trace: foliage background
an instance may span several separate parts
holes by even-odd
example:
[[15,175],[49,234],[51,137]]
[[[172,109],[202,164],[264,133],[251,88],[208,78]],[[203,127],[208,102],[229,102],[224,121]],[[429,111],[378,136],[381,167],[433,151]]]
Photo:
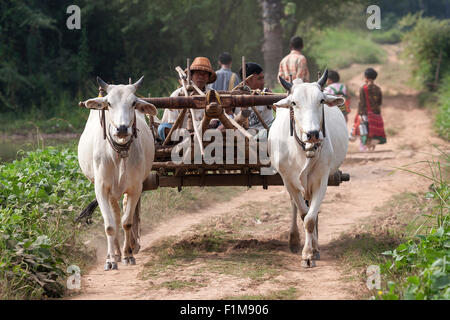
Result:
[[[156,96],[166,95],[176,87],[175,66],[184,66],[187,59],[200,55],[209,57],[215,67],[220,52],[229,51],[235,59],[234,70],[239,70],[241,56],[245,56],[247,60],[264,64],[262,46],[264,37],[262,24],[260,0],[241,1],[237,0],[117,0],[77,1],[5,0],[0,2],[0,112],[2,120],[7,124],[16,118],[25,118],[35,120],[56,118],[65,120],[73,126],[79,127],[87,116],[76,108],[78,101],[97,94],[95,79],[97,75],[113,83],[121,83],[146,75],[140,94]],[[280,22],[283,28],[283,55],[289,52],[288,44],[290,37],[296,34],[303,36],[312,76],[325,64],[319,57],[321,50],[313,47],[320,41],[324,28],[349,28],[367,33],[365,9],[370,2],[365,0],[320,0],[312,2],[297,0],[275,0],[283,3],[284,15]],[[391,29],[404,14],[422,11],[424,16],[450,17],[450,4],[444,0],[406,0],[395,2],[384,0],[376,3],[381,7],[383,28]],[[81,30],[67,30],[67,6],[77,4],[81,9]],[[68,124],[61,129],[71,129]]]

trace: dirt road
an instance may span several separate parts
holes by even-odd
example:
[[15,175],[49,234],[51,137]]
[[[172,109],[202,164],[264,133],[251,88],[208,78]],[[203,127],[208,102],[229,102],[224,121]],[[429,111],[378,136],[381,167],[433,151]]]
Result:
[[[382,110],[389,143],[377,147],[373,153],[359,153],[357,142],[351,143],[347,158],[340,170],[350,173],[352,181],[343,183],[340,187],[329,187],[319,215],[319,243],[321,251],[321,259],[313,269],[301,269],[301,255],[290,253],[287,243],[290,215],[289,197],[282,187],[271,187],[267,190],[252,188],[231,201],[175,218],[165,222],[141,238],[142,250],[136,257],[137,266],[119,266],[119,271],[103,272],[103,262],[82,277],[81,292],[73,295],[72,299],[187,299],[266,298],[287,299],[359,299],[367,292],[360,280],[340,264],[335,254],[335,241],[344,234],[356,234],[361,223],[381,213],[376,209],[391,199],[393,195],[405,192],[425,191],[430,183],[418,176],[400,171],[391,172],[396,168],[431,158],[437,151],[431,144],[438,144],[448,151],[449,147],[433,133],[430,110],[418,108],[417,93],[401,84],[383,77],[398,66],[398,47],[386,46],[389,58],[384,65],[376,66],[380,73],[379,85],[391,96],[385,95]],[[352,92],[358,92],[362,77],[359,71],[365,67],[358,65],[342,72],[347,75],[352,75],[349,85]],[[353,111],[348,119],[353,119],[357,98],[353,98]],[[421,162],[412,168],[425,167]],[[305,236],[301,225],[301,236]]]

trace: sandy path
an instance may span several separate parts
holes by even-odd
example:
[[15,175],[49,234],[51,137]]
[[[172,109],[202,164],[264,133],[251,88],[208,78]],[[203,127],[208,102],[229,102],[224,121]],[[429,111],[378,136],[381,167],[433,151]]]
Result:
[[[205,286],[188,290],[170,290],[166,288],[151,288],[152,283],[177,278],[179,275],[166,276],[166,279],[143,280],[139,275],[144,268],[144,264],[154,258],[148,250],[157,241],[169,236],[182,235],[198,224],[207,222],[242,209],[243,205],[251,203],[260,204],[270,203],[269,209],[279,207],[288,208],[289,196],[282,187],[270,187],[268,191],[258,188],[251,189],[229,202],[221,204],[165,222],[141,239],[142,250],[136,257],[138,265],[134,266],[119,265],[119,271],[104,272],[102,263],[82,277],[82,288],[81,293],[71,298],[77,299],[220,299],[224,297],[248,294],[265,294],[277,288],[293,287],[297,289],[296,298],[301,299],[354,299],[361,295],[361,282],[345,280],[347,275],[333,254],[332,247],[334,240],[344,233],[350,233],[367,218],[377,214],[376,207],[381,205],[393,195],[403,192],[425,191],[430,183],[422,178],[400,171],[390,174],[394,168],[424,160],[437,153],[431,144],[436,143],[448,150],[449,146],[433,134],[430,110],[417,108],[416,92],[408,91],[408,95],[384,97],[383,114],[386,129],[390,129],[387,144],[378,146],[374,153],[359,153],[357,143],[351,143],[347,158],[340,170],[350,173],[351,181],[343,184],[339,187],[329,187],[321,209],[320,217],[319,240],[321,251],[321,259],[313,269],[301,269],[300,264],[300,256],[289,253],[286,243],[280,254],[283,258],[284,267],[282,273],[271,279],[254,284],[249,279],[217,274],[205,280]],[[280,238],[280,234],[288,230],[290,211],[289,208],[278,222],[285,226],[281,230],[273,230],[261,235],[261,239]],[[387,66],[376,66],[381,72],[392,63],[397,63],[395,47],[389,46],[387,50],[389,55]],[[357,92],[361,76],[357,74],[349,83],[353,91]],[[353,119],[357,101],[354,97],[352,113],[348,119]],[[415,168],[425,166],[418,163]],[[402,89],[397,87],[390,90]]]

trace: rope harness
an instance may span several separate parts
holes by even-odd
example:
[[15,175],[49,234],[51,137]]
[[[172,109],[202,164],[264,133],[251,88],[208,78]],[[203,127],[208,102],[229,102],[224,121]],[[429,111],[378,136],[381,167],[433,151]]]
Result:
[[[306,148],[306,143],[301,140],[300,137],[299,138],[295,129],[295,124],[294,111],[292,106],[289,107],[290,115],[290,136],[294,136],[294,137],[296,141],[307,154],[306,154],[308,158],[314,157],[315,153],[313,152],[316,150],[321,146],[321,142],[314,143],[312,147],[313,148]],[[323,135],[324,139],[326,137],[325,122],[324,107],[322,104],[322,121],[321,128]],[[301,133],[305,133],[303,129],[300,126],[299,129]]]
[[136,126],[136,111],[134,111],[134,118],[132,126],[132,135],[128,142],[124,144],[118,144],[111,136],[110,130],[111,124],[109,124],[108,131],[107,135],[106,129],[105,110],[108,108],[103,108],[105,109],[100,110],[100,123],[103,130],[103,138],[108,141],[113,150],[118,153],[121,158],[125,158],[129,156],[129,150],[132,143],[137,136],[137,132],[138,130]]

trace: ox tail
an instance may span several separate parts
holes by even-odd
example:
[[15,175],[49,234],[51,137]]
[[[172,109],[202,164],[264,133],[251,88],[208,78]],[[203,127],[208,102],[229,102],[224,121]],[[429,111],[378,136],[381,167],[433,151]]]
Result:
[[77,223],[84,219],[87,225],[92,223],[92,217],[93,213],[97,207],[98,205],[98,203],[96,199],[94,199],[81,213],[76,219],[75,222]]
[[141,234],[140,225],[140,216],[141,202],[141,198],[139,198],[138,202],[137,202],[134,214],[132,227],[131,231],[132,234],[131,245],[133,252],[133,254],[137,254],[139,252],[140,248],[140,232]]

